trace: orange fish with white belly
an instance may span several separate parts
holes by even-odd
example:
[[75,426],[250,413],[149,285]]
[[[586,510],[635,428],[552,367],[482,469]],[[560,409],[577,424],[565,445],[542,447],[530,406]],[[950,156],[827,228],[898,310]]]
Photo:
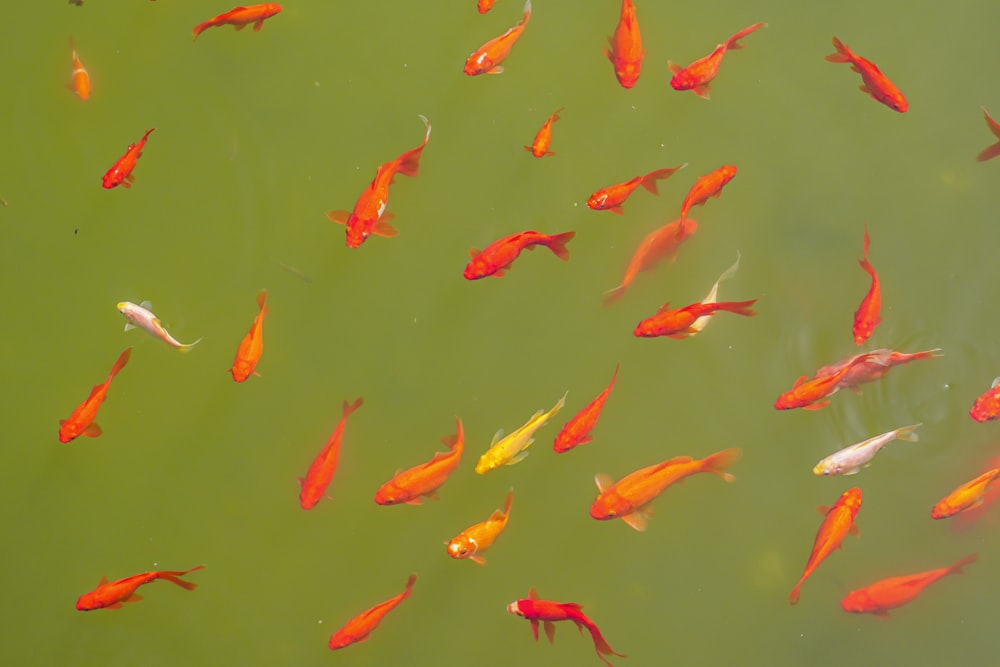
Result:
[[501,74],[505,69],[500,65],[508,56],[513,46],[521,36],[530,18],[532,9],[531,0],[527,0],[524,6],[522,21],[499,36],[488,41],[470,55],[467,59],[464,66],[464,73],[469,76],[474,76],[484,74]]

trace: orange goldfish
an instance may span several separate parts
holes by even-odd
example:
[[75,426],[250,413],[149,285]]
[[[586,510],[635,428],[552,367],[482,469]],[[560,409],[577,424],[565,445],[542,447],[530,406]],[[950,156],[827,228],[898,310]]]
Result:
[[149,134],[156,129],[151,127],[137,143],[129,145],[124,155],[117,160],[104,176],[102,184],[104,188],[110,189],[120,185],[129,189],[134,179],[132,172],[136,165],[137,160],[141,155]]
[[533,157],[540,158],[546,156],[554,156],[555,152],[548,150],[551,141],[552,133],[552,123],[560,119],[559,113],[564,110],[564,106],[552,114],[539,130],[530,146],[526,145],[524,149],[532,153]]
[[234,381],[243,382],[252,374],[260,376],[255,369],[263,350],[263,344],[262,327],[264,318],[268,311],[266,304],[267,290],[261,290],[257,296],[257,303],[259,307],[259,312],[256,316],[251,328],[239,345],[231,370]]
[[949,567],[908,575],[889,578],[878,581],[864,588],[852,591],[843,598],[841,605],[845,611],[856,613],[870,613],[882,617],[888,616],[888,610],[910,603],[919,596],[926,587],[944,577],[953,574],[961,574],[963,567],[975,562],[978,558],[977,554],[971,554]]
[[508,521],[513,498],[512,488],[507,494],[503,512],[499,510],[494,511],[486,521],[475,524],[464,530],[446,543],[448,555],[455,559],[468,559],[480,565],[484,565],[486,561],[481,554],[490,547],[504,529]]
[[521,36],[530,18],[532,6],[530,0],[526,0],[522,21],[499,36],[488,41],[469,56],[464,64],[464,73],[469,76],[474,76],[482,74],[501,74],[505,69],[500,65],[508,56],[513,46]]
[[60,420],[59,441],[66,444],[81,435],[88,437],[96,437],[102,434],[101,429],[94,421],[100,406],[105,399],[112,380],[129,360],[132,348],[128,347],[122,352],[113,366],[107,378],[102,384],[94,385],[88,398],[77,407],[68,419]]
[[622,0],[620,19],[613,36],[608,38],[611,49],[604,48],[603,52],[613,65],[616,77],[621,86],[626,89],[632,89],[640,75],[641,66],[645,53],[642,47],[640,31],[636,16],[636,11],[632,0]]
[[478,0],[477,6],[479,13],[483,14],[488,12],[492,7],[495,1],[496,0]]
[[982,505],[984,501],[984,495],[989,487],[1000,475],[1000,467],[988,470],[972,480],[961,485],[935,504],[931,511],[932,518],[937,519],[947,518],[964,511]]
[[738,448],[730,448],[716,453],[698,461],[689,456],[679,456],[633,472],[616,482],[606,475],[598,473],[594,478],[599,490],[599,495],[590,508],[591,517],[598,520],[620,518],[631,527],[640,532],[646,530],[650,502],[672,484],[696,473],[714,473],[730,483],[736,478],[725,471],[739,460],[742,450]]
[[678,219],[658,228],[646,236],[637,247],[628,265],[621,284],[605,292],[602,305],[608,306],[620,299],[639,273],[650,270],[663,260],[674,262],[681,243],[697,230],[697,221]]
[[807,410],[817,410],[829,404],[830,400],[823,400],[839,390],[839,383],[851,370],[855,366],[866,362],[870,358],[869,354],[857,355],[833,374],[824,376],[818,376],[811,379],[806,376],[802,376],[795,381],[792,388],[779,396],[775,403],[775,408],[780,410],[791,409],[800,407]]
[[751,308],[757,299],[747,301],[733,302],[720,302],[706,303],[698,302],[676,309],[669,309],[669,302],[663,304],[654,316],[642,320],[634,329],[634,337],[654,337],[665,336],[675,339],[682,339],[699,332],[692,325],[701,317],[710,316],[719,311],[731,312],[742,316],[753,316],[757,313]]
[[677,171],[685,167],[687,163],[675,167],[656,170],[643,176],[637,176],[626,182],[616,184],[596,191],[588,198],[587,206],[593,210],[608,210],[618,215],[623,215],[622,205],[637,187],[641,186],[653,194],[658,195],[656,181],[667,178]]
[[885,348],[882,348],[855,355],[845,360],[820,368],[813,377],[817,379],[834,374],[857,359],[862,360],[853,366],[841,379],[837,384],[837,388],[850,388],[858,392],[857,385],[873,381],[881,378],[894,366],[916,360],[936,358],[942,355],[934,354],[941,349],[937,348],[915,353],[904,353]]
[[738,32],[716,47],[711,54],[695,61],[684,68],[668,60],[668,66],[673,74],[670,84],[672,88],[679,91],[690,90],[703,99],[710,99],[709,84],[716,76],[723,57],[728,50],[736,50],[744,47],[738,41],[768,24],[756,23]]
[[390,599],[376,605],[349,620],[345,625],[331,636],[328,646],[332,650],[339,649],[355,643],[367,640],[371,632],[376,629],[385,616],[410,595],[416,580],[416,574],[411,574],[408,579],[406,587],[403,592]]
[[990,388],[979,396],[970,410],[970,416],[976,421],[980,423],[997,419],[1000,415],[1000,375],[993,380]]
[[689,191],[682,204],[680,219],[685,220],[690,209],[697,205],[704,205],[710,197],[718,198],[721,194],[722,188],[737,175],[737,167],[730,165],[724,165],[716,170],[699,178]]
[[572,231],[549,236],[535,231],[526,231],[501,238],[480,251],[474,248],[470,250],[470,260],[464,271],[464,277],[468,280],[475,280],[492,275],[502,277],[523,250],[531,250],[538,245],[545,245],[560,259],[568,262],[569,254],[566,245],[576,234]]
[[253,31],[260,31],[265,20],[283,11],[281,5],[276,3],[262,3],[246,6],[238,6],[231,10],[199,24],[192,29],[195,41],[203,31],[211,27],[220,27],[226,25],[233,25],[236,31],[241,30],[249,24],[253,24]]
[[[1000,484],[990,484],[982,497],[982,502],[961,512],[953,517],[950,523],[953,530],[958,532],[966,530],[986,516],[990,508],[1000,500]],[[979,469],[984,471],[1000,466],[1000,456],[995,456]],[[997,516],[993,512],[990,520],[995,520]]]
[[342,418],[321,451],[316,457],[310,466],[305,478],[298,479],[301,485],[300,504],[303,509],[308,510],[315,506],[322,497],[336,470],[338,462],[340,449],[347,417],[354,411],[363,405],[363,398],[359,397],[352,405],[344,401]]
[[427,145],[432,128],[426,117],[419,115],[426,127],[426,133],[422,144],[404,153],[394,160],[379,165],[374,179],[358,199],[352,212],[337,210],[326,212],[327,217],[336,223],[346,225],[346,243],[348,247],[357,248],[372,234],[387,237],[394,237],[398,232],[389,222],[395,216],[385,213],[388,203],[388,191],[397,173],[416,178],[419,171],[419,162],[423,149]]
[[565,424],[555,438],[553,450],[558,453],[563,453],[579,445],[589,443],[593,438],[588,434],[595,427],[606,402],[615,384],[620,364],[616,364],[616,369],[610,382],[606,388],[585,407]]
[[599,659],[607,665],[613,667],[605,656],[612,655],[622,657],[626,656],[613,650],[604,638],[598,627],[582,612],[582,606],[577,603],[561,603],[539,599],[533,586],[529,591],[528,598],[516,600],[507,606],[508,612],[529,620],[535,640],[538,641],[538,631],[539,621],[543,624],[546,635],[550,643],[554,642],[554,627],[553,622],[567,620],[574,622],[580,631],[586,628],[592,636]]
[[[979,161],[986,161],[1000,155],[1000,140],[984,149],[978,154],[976,159]],[[985,107],[981,107],[985,118],[986,123],[988,128],[994,136],[1000,139],[1000,123],[998,123],[990,116]]]
[[91,89],[91,84],[89,74],[82,64],[78,57],[74,47],[72,38],[70,38],[70,46],[72,54],[72,82],[68,87],[76,93],[81,100],[85,100],[89,97]]
[[424,496],[437,499],[436,490],[443,484],[458,465],[464,449],[464,432],[461,420],[456,418],[457,434],[442,438],[442,442],[450,448],[450,452],[439,452],[428,462],[398,473],[389,481],[383,484],[377,491],[374,498],[378,505],[392,505],[403,503],[414,505],[422,504]]
[[135,575],[109,583],[106,577],[102,577],[97,587],[93,590],[80,596],[76,603],[76,610],[87,611],[104,608],[113,609],[121,608],[123,604],[141,601],[142,597],[135,593],[138,587],[152,582],[158,579],[166,580],[188,590],[196,589],[196,584],[181,580],[179,577],[204,568],[203,564],[186,571],[153,571]]
[[864,84],[859,89],[868,94],[877,101],[900,113],[906,112],[908,108],[908,102],[901,92],[879,69],[874,63],[854,53],[848,47],[833,36],[833,45],[836,49],[836,53],[826,56],[825,60],[836,63],[851,63],[851,69],[861,75]]
[[853,332],[856,344],[861,345],[869,338],[880,321],[881,296],[878,276],[868,259],[868,252],[870,240],[866,225],[865,228],[863,250],[863,259],[859,260],[859,264],[864,271],[871,276],[871,285],[854,316]]
[[844,492],[839,498],[832,508],[821,507],[820,511],[825,515],[814,541],[813,547],[801,578],[788,596],[790,604],[795,605],[799,600],[801,587],[806,579],[813,573],[820,563],[838,548],[848,533],[856,536],[858,532],[855,520],[862,503],[862,492],[860,488],[854,487]]

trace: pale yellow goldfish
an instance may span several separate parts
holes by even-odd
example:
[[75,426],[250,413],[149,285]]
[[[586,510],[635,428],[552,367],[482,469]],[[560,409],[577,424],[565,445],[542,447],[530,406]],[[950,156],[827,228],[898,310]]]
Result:
[[475,470],[476,474],[484,474],[503,465],[513,465],[524,459],[529,454],[526,450],[534,441],[533,434],[540,428],[564,406],[568,391],[549,412],[538,410],[524,425],[504,438],[502,429],[495,434],[489,448],[480,458],[476,465]]

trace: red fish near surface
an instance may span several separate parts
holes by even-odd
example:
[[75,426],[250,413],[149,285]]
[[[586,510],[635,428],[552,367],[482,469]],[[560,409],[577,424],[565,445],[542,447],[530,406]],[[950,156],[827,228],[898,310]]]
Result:
[[715,312],[723,311],[745,316],[755,316],[756,312],[751,308],[757,299],[737,302],[721,302],[707,303],[697,302],[678,309],[669,309],[669,302],[663,304],[655,315],[641,321],[634,329],[634,337],[656,337],[665,336],[675,339],[682,339],[699,332],[691,326],[701,317],[714,315]]
[[545,245],[560,259],[568,262],[569,254],[566,245],[576,234],[572,231],[550,236],[534,231],[526,231],[499,239],[482,250],[474,249],[470,250],[470,260],[464,271],[464,277],[468,280],[475,280],[492,275],[502,277],[523,250],[531,250],[538,245]]
[[796,605],[800,598],[800,589],[804,582],[815,570],[822,561],[839,548],[847,534],[857,535],[858,531],[855,520],[862,503],[862,490],[855,487],[844,492],[832,508],[819,508],[825,515],[814,541],[813,547],[801,578],[788,596],[790,604]]
[[301,486],[300,499],[300,504],[303,509],[308,510],[315,506],[322,497],[336,470],[338,462],[340,449],[347,417],[354,411],[363,405],[363,398],[358,397],[353,404],[348,404],[346,399],[343,403],[343,416],[324,447],[311,464],[306,477],[299,480]]
[[622,205],[637,187],[641,186],[654,195],[658,194],[656,181],[667,178],[680,169],[688,165],[685,163],[676,167],[656,170],[643,176],[637,176],[626,182],[610,186],[594,192],[587,201],[587,206],[593,210],[608,210],[618,215],[623,215]]
[[141,155],[149,134],[156,129],[151,127],[137,143],[129,145],[124,155],[117,160],[104,176],[102,184],[105,189],[110,189],[120,185],[129,189],[134,179],[132,172],[136,165],[137,160]]
[[488,41],[468,57],[464,66],[464,73],[469,76],[474,76],[484,74],[501,74],[505,69],[500,65],[508,56],[514,44],[521,36],[530,18],[532,6],[531,0],[527,0],[524,6],[524,12],[522,21],[499,36]]
[[1000,417],[1000,377],[996,377],[993,381],[990,388],[978,397],[970,410],[970,416],[976,421],[981,423],[994,420]]
[[622,657],[626,656],[613,650],[603,636],[599,629],[582,611],[582,606],[577,603],[561,603],[539,599],[536,591],[533,586],[529,591],[527,598],[514,601],[507,606],[508,612],[529,620],[535,640],[538,641],[538,631],[539,621],[543,624],[547,638],[553,644],[555,630],[553,622],[568,620],[576,624],[581,633],[585,627],[592,636],[598,657],[606,664],[613,667],[605,656],[611,655]]
[[[984,149],[977,155],[977,161],[986,161],[1000,155],[1000,140]],[[985,107],[981,107],[986,121],[987,127],[996,138],[1000,139],[1000,123],[994,120],[987,111]]]
[[194,40],[205,30],[211,27],[220,27],[226,25],[233,25],[237,31],[241,30],[249,24],[253,24],[253,31],[260,31],[265,20],[281,12],[282,8],[280,4],[274,3],[262,3],[246,6],[238,6],[231,10],[199,24],[193,28]]
[[623,88],[628,89],[633,87],[640,75],[641,67],[645,52],[642,47],[640,31],[636,16],[636,11],[632,0],[622,0],[620,19],[613,36],[608,38],[611,49],[604,48],[604,54],[613,64],[616,78]]
[[836,49],[836,53],[826,56],[825,60],[836,63],[851,63],[851,69],[861,75],[863,83],[859,90],[868,94],[877,101],[900,113],[906,112],[908,108],[908,102],[901,92],[879,69],[874,63],[854,53],[834,36],[833,45]]
[[417,578],[415,574],[411,574],[408,579],[406,587],[403,592],[390,599],[376,605],[349,620],[345,625],[331,636],[328,645],[331,650],[339,649],[355,643],[367,640],[371,632],[375,630],[386,615],[410,595]]
[[540,158],[546,156],[554,156],[555,152],[548,150],[550,145],[552,136],[552,124],[556,121],[560,119],[559,113],[564,110],[564,106],[552,114],[539,130],[530,146],[525,145],[524,149],[532,153],[533,157]]
[[72,82],[69,86],[78,96],[82,100],[88,99],[91,89],[91,84],[88,72],[84,67],[78,57],[71,37],[70,42],[70,46],[72,54]]
[[949,567],[913,574],[883,579],[864,588],[852,591],[843,598],[841,605],[845,611],[856,613],[870,613],[886,618],[889,610],[909,603],[918,597],[926,587],[944,577],[953,574],[962,574],[962,568],[978,560],[977,554],[971,554]]
[[424,497],[437,498],[436,491],[443,484],[458,465],[464,449],[464,432],[461,420],[456,418],[457,430],[456,434],[442,438],[442,442],[450,448],[450,452],[439,452],[428,462],[397,473],[392,479],[381,486],[375,494],[375,502],[380,505],[392,505],[403,503],[414,505],[421,504]]
[[845,360],[821,368],[814,374],[814,379],[818,379],[832,375],[840,371],[844,366],[852,364],[856,359],[861,361],[853,366],[840,380],[837,384],[837,388],[850,388],[857,392],[857,385],[874,381],[882,378],[892,367],[912,361],[939,357],[940,347],[915,353],[904,353],[885,348],[879,348],[866,353],[855,355]]
[[854,316],[853,331],[856,344],[861,345],[870,337],[876,327],[880,322],[881,296],[879,280],[877,274],[868,259],[868,252],[870,240],[866,225],[865,227],[863,249],[863,259],[859,260],[859,264],[864,271],[871,276],[871,285]]
[[959,513],[982,505],[987,491],[1000,475],[1000,468],[991,468],[974,479],[959,486],[936,504],[931,511],[932,518],[937,519],[947,518]]
[[744,47],[738,41],[768,24],[756,23],[740,31],[716,47],[712,53],[684,67],[668,61],[669,68],[673,74],[670,84],[672,88],[679,91],[690,90],[703,99],[710,99],[709,84],[716,76],[723,57],[728,50],[736,50]]
[[106,380],[102,384],[94,385],[88,398],[76,408],[68,419],[60,420],[59,441],[66,444],[81,435],[88,437],[98,437],[102,432],[100,428],[94,421],[100,406],[105,399],[112,380],[129,360],[132,348],[128,347],[121,353],[112,368]]
[[394,160],[379,165],[374,180],[358,199],[352,212],[337,210],[326,212],[327,217],[337,223],[346,225],[346,243],[348,247],[357,248],[372,234],[387,237],[394,237],[398,231],[388,223],[394,215],[385,213],[388,203],[388,191],[397,173],[416,178],[419,172],[419,162],[423,149],[427,145],[432,128],[427,118],[419,115],[426,127],[426,133],[422,144],[404,153]]
[[262,354],[263,346],[262,326],[264,318],[268,311],[266,304],[267,290],[261,290],[257,296],[257,303],[259,307],[259,311],[255,318],[251,328],[239,345],[231,370],[234,381],[243,382],[252,374],[257,375],[255,368]]
[[829,404],[830,400],[823,400],[839,390],[839,382],[857,365],[865,363],[870,358],[871,354],[862,354],[854,357],[846,364],[833,374],[825,376],[818,376],[811,379],[806,376],[802,376],[795,381],[792,388],[779,396],[775,403],[775,408],[780,410],[791,409],[800,407],[807,410],[817,410]]
[[87,611],[105,608],[112,609],[121,608],[124,603],[140,602],[143,598],[135,593],[138,587],[160,579],[166,580],[188,590],[193,590],[198,585],[180,579],[179,577],[204,568],[204,564],[185,571],[156,571],[143,573],[135,575],[109,583],[106,578],[102,577],[97,588],[80,596],[76,603],[76,610]]
[[608,306],[620,299],[639,273],[650,270],[663,260],[673,262],[676,258],[679,246],[692,234],[697,230],[697,222],[690,219],[685,220],[679,219],[658,228],[646,236],[637,247],[628,265],[621,284],[607,291],[603,299],[603,305]]
[[620,364],[616,364],[616,369],[608,386],[584,408],[566,423],[557,435],[552,449],[558,453],[563,453],[579,445],[589,443],[593,438],[588,434],[595,427],[606,402],[615,384]]
[[737,167],[730,165],[724,165],[716,170],[699,178],[689,191],[682,204],[680,219],[685,220],[691,208],[697,205],[704,205],[710,197],[718,198],[721,194],[722,188],[737,175]]

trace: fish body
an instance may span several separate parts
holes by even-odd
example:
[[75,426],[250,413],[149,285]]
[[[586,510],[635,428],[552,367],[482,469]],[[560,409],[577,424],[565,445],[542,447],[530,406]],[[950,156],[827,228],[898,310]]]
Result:
[[117,303],[116,308],[126,317],[125,332],[135,328],[140,328],[153,336],[162,340],[169,345],[183,352],[187,352],[200,342],[201,338],[189,344],[184,344],[175,339],[165,328],[158,317],[150,311],[151,303],[144,300],[139,305],[126,301]]
[[484,474],[504,465],[513,465],[524,459],[528,454],[527,450],[534,441],[533,436],[536,431],[547,423],[547,421],[557,414],[565,404],[566,394],[547,412],[539,410],[523,425],[504,438],[502,429],[495,434],[490,446],[477,462],[475,469],[476,474]]
[[788,596],[790,604],[796,605],[800,598],[800,590],[804,582],[815,570],[821,562],[841,546],[843,540],[848,534],[857,535],[858,531],[855,520],[862,503],[862,490],[855,487],[844,492],[838,499],[832,508],[827,509],[823,520],[815,538],[813,546],[802,576]]
[[871,278],[871,285],[854,316],[853,331],[856,345],[861,345],[869,338],[880,321],[881,298],[880,285],[877,274],[868,259],[868,252],[870,240],[866,225],[865,227],[863,249],[863,259],[859,260],[859,265]]
[[636,16],[635,6],[632,0],[622,0],[620,19],[612,37],[608,38],[610,47],[603,50],[604,54],[613,65],[616,78],[621,86],[626,89],[631,89],[640,77],[642,61],[645,55],[642,44],[640,31]]
[[779,396],[775,403],[775,408],[780,410],[791,409],[800,407],[807,410],[817,410],[829,404],[829,400],[823,400],[839,390],[839,383],[851,370],[855,366],[866,362],[870,355],[863,354],[853,357],[833,374],[810,378],[803,376],[797,379],[792,388]]
[[99,408],[105,399],[112,380],[129,360],[132,348],[128,347],[121,353],[112,368],[106,380],[102,384],[94,385],[90,394],[73,412],[67,420],[60,420],[59,441],[66,444],[81,435],[88,437],[96,437],[102,434],[100,427],[94,422]]
[[239,345],[234,361],[230,370],[234,381],[243,383],[251,374],[260,375],[254,370],[263,352],[263,340],[262,327],[264,318],[268,311],[266,304],[267,290],[261,290],[256,297],[259,310],[249,331]]
[[821,368],[814,374],[814,379],[830,376],[838,372],[846,366],[851,366],[848,372],[842,376],[836,388],[850,388],[855,389],[858,385],[874,381],[883,377],[892,367],[912,361],[939,357],[940,347],[915,353],[904,353],[885,348],[881,348],[868,352],[859,354],[842,361]]
[[557,435],[554,442],[553,450],[558,453],[563,453],[579,445],[589,443],[593,438],[588,434],[595,427],[606,402],[615,384],[620,364],[617,364],[612,379],[604,390],[579,412],[566,423]]
[[383,484],[377,491],[374,498],[378,505],[393,505],[401,503],[420,505],[424,497],[437,498],[436,491],[447,479],[458,465],[464,450],[464,432],[461,420],[456,417],[456,434],[442,438],[442,442],[449,447],[449,452],[437,452],[430,461],[398,473],[389,481]]
[[404,591],[390,599],[376,605],[349,620],[345,625],[331,636],[328,645],[331,650],[339,649],[355,643],[367,640],[371,632],[375,630],[386,615],[410,595],[416,580],[416,574],[410,574]]
[[467,528],[447,542],[447,552],[453,559],[468,559],[480,565],[484,565],[486,561],[482,553],[490,547],[505,528],[508,521],[513,498],[513,489],[507,493],[504,509],[494,511],[486,521],[475,524]]
[[947,518],[959,513],[979,506],[983,503],[986,492],[1000,475],[1000,467],[990,469],[973,479],[961,485],[935,504],[931,511],[932,518],[937,519]]
[[103,177],[102,184],[105,189],[110,189],[119,185],[129,189],[134,179],[133,171],[145,145],[149,134],[156,129],[151,127],[138,142],[129,145],[124,155],[118,159]]
[[204,568],[204,564],[185,571],[155,571],[138,574],[109,583],[106,578],[102,577],[97,588],[80,596],[76,603],[76,610],[87,611],[105,608],[110,609],[117,609],[122,607],[124,603],[136,602],[144,599],[135,593],[138,587],[160,579],[166,580],[188,590],[193,590],[198,585],[183,580],[179,577]]
[[826,457],[817,463],[813,469],[814,475],[820,476],[843,475],[852,475],[858,473],[862,467],[869,465],[872,459],[884,446],[897,439],[913,442],[919,441],[916,429],[923,424],[918,423],[913,425],[898,428],[870,438],[840,450]]
[[996,377],[993,381],[990,388],[980,395],[976,400],[970,410],[970,415],[975,421],[980,422],[992,421],[1000,417],[1000,377]]
[[685,167],[686,163],[676,167],[656,170],[644,175],[637,176],[625,182],[616,184],[596,191],[588,198],[587,206],[593,210],[608,210],[620,216],[624,213],[622,206],[628,198],[640,185],[654,195],[658,195],[657,181],[667,178],[680,169]]
[[254,31],[260,31],[265,20],[281,12],[282,8],[280,4],[274,3],[261,3],[245,6],[238,6],[231,10],[199,24],[192,29],[195,41],[203,31],[212,27],[219,27],[232,24],[237,32],[251,23]]
[[513,46],[521,36],[530,18],[532,6],[531,0],[527,0],[524,6],[522,21],[499,36],[488,41],[470,55],[467,59],[464,66],[464,73],[469,76],[474,76],[484,74],[501,74],[504,70],[501,64],[509,55]]
[[848,47],[834,36],[832,42],[837,52],[825,57],[827,61],[837,63],[850,63],[852,70],[861,75],[863,83],[859,90],[868,94],[877,101],[902,114],[908,110],[908,102],[896,85],[880,71],[874,63],[856,54]]
[[470,250],[470,260],[464,271],[464,277],[468,280],[475,280],[489,276],[502,277],[523,250],[532,250],[535,246],[542,245],[549,248],[560,259],[568,262],[569,254],[566,245],[575,235],[573,231],[552,235],[547,235],[534,231],[525,231],[501,238],[482,250],[474,249]]
[[91,83],[89,74],[81,62],[74,47],[72,38],[70,41],[70,45],[72,56],[72,83],[68,85],[72,91],[76,93],[81,100],[88,100],[91,90]]
[[647,235],[636,248],[626,269],[622,282],[617,286],[605,292],[602,302],[604,306],[609,306],[621,298],[639,273],[650,270],[662,261],[673,262],[676,258],[679,247],[689,236],[696,232],[698,225],[693,219],[678,219],[658,228]]
[[675,339],[682,339],[697,333],[701,329],[694,329],[693,324],[701,318],[710,316],[719,311],[729,312],[744,316],[753,316],[757,314],[751,307],[758,299],[736,302],[722,302],[704,303],[698,302],[676,309],[669,309],[669,302],[660,307],[655,315],[641,321],[635,328],[633,333],[637,337],[657,337],[664,336]]
[[[977,155],[977,161],[985,161],[993,158],[1000,154],[1000,140],[984,149]],[[981,107],[983,112],[987,127],[996,138],[1000,139],[1000,124],[991,117],[985,107]]]
[[299,480],[301,486],[300,499],[300,504],[303,509],[308,510],[315,506],[323,496],[336,470],[347,417],[357,409],[363,405],[363,398],[359,397],[351,404],[344,400],[342,418],[321,451],[314,459],[305,477]]
[[718,198],[721,194],[722,189],[728,182],[734,178],[738,170],[736,166],[730,165],[724,165],[714,171],[700,177],[688,192],[683,201],[680,216],[680,220],[685,220],[691,208],[698,205],[704,205],[709,198]]
[[560,119],[559,113],[564,110],[564,106],[553,113],[538,131],[531,145],[524,146],[524,149],[530,152],[534,157],[539,158],[546,156],[555,156],[554,152],[549,150],[552,136],[552,124],[556,121]]
[[889,578],[878,581],[864,588],[852,591],[843,598],[841,605],[845,611],[855,613],[869,613],[883,617],[888,616],[888,610],[910,603],[920,595],[926,587],[951,574],[961,574],[965,566],[975,562],[978,558],[977,554],[971,554],[951,566],[915,574]]
[[768,24],[756,23],[738,32],[716,47],[709,55],[699,59],[684,67],[668,61],[668,66],[673,74],[670,84],[673,89],[679,91],[692,90],[695,94],[704,99],[710,99],[709,84],[717,75],[718,70],[725,53],[729,50],[734,50],[744,48],[738,41]]

